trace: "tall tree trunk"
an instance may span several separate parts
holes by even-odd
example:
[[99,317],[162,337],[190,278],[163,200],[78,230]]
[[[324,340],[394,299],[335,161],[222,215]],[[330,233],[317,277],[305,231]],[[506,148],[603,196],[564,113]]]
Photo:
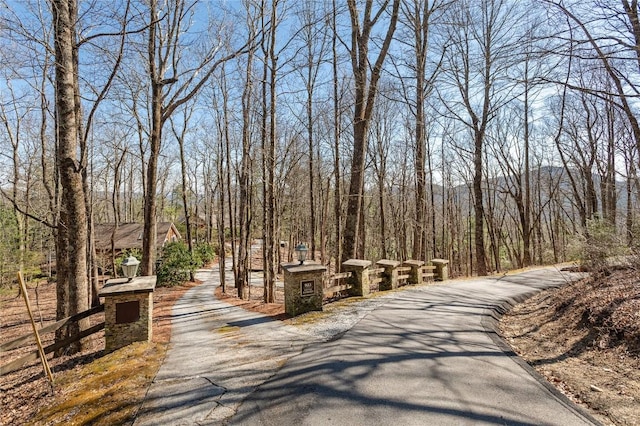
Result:
[[385,192],[384,183],[385,177],[384,164],[383,164],[379,173],[378,180],[378,198],[380,219],[379,223],[380,229],[380,255],[382,259],[387,259],[388,257],[386,219],[385,196]]
[[425,156],[425,136],[424,113],[424,93],[421,89],[424,85],[424,71],[420,69],[420,62],[417,76],[416,119],[415,165],[416,175],[416,197],[414,238],[413,255],[413,259],[424,259],[426,256],[425,226],[426,222],[425,217],[426,195]]
[[[61,219],[58,225],[57,261],[63,265],[62,274],[58,274],[58,286],[67,288],[67,300],[58,300],[59,305],[66,306],[66,315],[73,315],[88,309],[87,264],[87,223],[82,161],[78,157],[80,119],[77,115],[79,108],[76,104],[77,84],[76,76],[78,71],[75,36],[75,23],[77,19],[77,3],[73,0],[53,0],[52,5],[56,64],[55,69],[55,81],[57,121],[57,139],[56,160],[61,182]],[[67,326],[67,336],[76,334],[87,325],[87,319]],[[80,341],[70,345],[70,351],[74,353],[83,349]],[[65,290],[59,290],[57,295],[62,295]]]
[[482,186],[483,162],[483,135],[479,133],[475,135],[474,166],[473,184],[474,206],[474,237],[476,265],[476,271],[479,276],[484,276],[488,273],[487,269],[484,239],[484,196]]
[[[635,243],[634,226],[634,215],[632,199],[633,195],[633,183],[636,179],[636,175],[633,154],[630,152],[627,158],[625,154],[625,159],[627,171],[626,183],[626,214],[625,220],[627,239],[627,245],[631,247]],[[631,151],[632,147],[626,148]]]
[[313,108],[313,63],[311,63],[312,55],[312,48],[310,40],[307,46],[308,50],[308,57],[310,62],[307,66],[307,95],[306,108],[308,149],[309,161],[308,165],[309,169],[309,198],[310,220],[309,229],[310,253],[310,259],[315,260],[316,244],[316,208],[314,188],[314,171],[315,167],[314,160],[314,152],[315,148],[314,143],[313,125],[314,121]]
[[[227,150],[229,144],[228,131],[228,93],[226,85],[225,71],[223,66],[221,89],[223,102],[222,107],[222,122],[218,119],[219,149],[217,165],[218,195],[218,204],[217,227],[219,250],[218,262],[220,283],[223,293],[226,293],[226,232],[225,209],[225,197],[227,194],[231,197],[230,190],[231,182],[225,179],[230,178],[227,173],[230,168],[231,158],[228,157]],[[233,227],[230,223],[231,237],[229,238],[234,239]],[[230,218],[232,215],[231,206],[229,205],[228,213]]]
[[[436,212],[435,193],[434,176],[432,162],[432,155],[431,150],[427,149],[428,170],[429,178],[429,189],[430,201],[431,235],[432,241],[431,254],[432,258],[437,258],[440,256],[446,259],[448,258],[446,254],[447,253],[445,239],[443,235],[440,249],[438,249],[437,242]],[[442,193],[443,213],[445,209],[444,186],[442,187],[443,195]],[[419,260],[427,260],[427,255],[430,253],[425,253],[424,257]],[[443,214],[442,221],[446,220]]]
[[[227,84],[224,71],[223,74],[222,84],[223,94],[224,144],[224,158],[226,158],[225,177],[220,179],[224,181],[226,176],[227,199],[230,235],[232,270],[234,282],[237,282],[238,276],[238,266],[236,254],[237,243],[236,238],[237,234],[236,223],[236,205],[233,201],[236,197],[232,190],[231,177],[231,144],[229,131],[228,100],[228,93]],[[223,259],[221,268],[224,264],[225,251],[226,247],[220,247]],[[223,270],[221,273],[221,281],[225,273]],[[224,201],[224,193],[221,196]],[[223,235],[225,231],[223,227],[222,231]],[[220,190],[223,191],[222,187]]]
[[[344,261],[350,258],[364,258],[364,214],[363,210],[364,200],[364,186],[365,164],[369,126],[377,93],[377,86],[390,43],[396,28],[400,0],[394,0],[390,14],[390,21],[376,60],[371,62],[368,58],[370,35],[381,13],[377,13],[372,20],[372,0],[367,0],[364,9],[364,14],[361,20],[358,7],[355,0],[347,0],[350,15],[352,32],[350,53],[355,86],[355,93],[353,143],[353,149],[349,190],[349,195],[347,206],[342,255]],[[388,0],[380,6],[381,10],[387,8],[389,4]]]
[[149,76],[151,87],[151,132],[149,136],[149,154],[147,166],[146,187],[144,201],[143,215],[144,219],[142,244],[141,275],[153,275],[157,246],[156,215],[157,169],[161,143],[163,122],[162,117],[162,108],[163,96],[156,56],[157,52],[157,28],[158,16],[156,0],[150,0],[150,21],[148,45]]
[[272,0],[271,5],[271,18],[269,49],[269,119],[269,126],[268,145],[266,151],[266,165],[265,218],[265,239],[263,247],[264,253],[264,274],[265,278],[264,297],[265,303],[275,303],[276,276],[274,254],[275,256],[275,196],[274,192],[275,180],[275,166],[276,126],[276,108],[277,98],[276,87],[277,59],[276,47],[277,13],[278,1]]
[[[191,116],[191,111],[185,110],[183,118],[183,127],[180,132],[174,127],[172,122],[172,127],[173,133],[178,142],[180,159],[181,173],[181,194],[183,206],[183,211],[185,220],[187,244],[189,252],[192,257],[194,252],[193,243],[192,227],[189,202],[187,194],[188,190],[187,185],[187,171],[184,144],[186,130]],[[195,281],[194,273],[190,269],[190,280],[191,282]]]
[[[346,219],[344,232],[343,251],[343,262],[351,258],[363,258],[363,253],[357,252],[358,243],[357,239],[360,232],[360,227],[364,224],[360,224],[361,211],[361,207],[363,199],[364,169],[365,152],[366,148],[365,142],[368,129],[366,121],[356,119],[354,123],[354,149],[353,153],[351,171],[349,191],[349,197],[347,203]],[[363,108],[356,104],[356,110]]]
[[521,221],[523,244],[523,266],[527,267],[532,264],[531,249],[531,234],[532,230],[531,223],[531,199],[530,160],[530,146],[529,111],[529,78],[528,76],[529,62],[528,57],[525,62],[524,115],[524,204],[521,215]]
[[252,94],[252,78],[253,52],[250,52],[247,59],[245,87],[243,91],[242,100],[242,151],[239,181],[239,201],[238,216],[239,236],[237,270],[236,285],[239,297],[245,300],[249,299],[249,269],[251,242],[250,243],[251,221],[251,143],[250,133],[251,119],[250,121]]
[[334,171],[333,173],[335,181],[334,190],[334,209],[335,231],[335,268],[336,272],[340,272],[343,258],[342,251],[342,244],[343,240],[342,231],[342,186],[340,145],[341,129],[340,123],[341,117],[339,98],[338,64],[337,45],[337,38],[336,17],[337,13],[336,6],[336,0],[333,0],[332,9],[332,25],[333,29],[332,42],[332,62],[333,84],[333,131],[334,143],[333,147],[334,155]]

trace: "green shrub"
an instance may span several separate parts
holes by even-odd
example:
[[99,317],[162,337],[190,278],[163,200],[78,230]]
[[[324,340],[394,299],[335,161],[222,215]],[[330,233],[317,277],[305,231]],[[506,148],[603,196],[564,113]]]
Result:
[[213,261],[217,253],[217,246],[202,242],[204,243],[199,243],[195,245],[194,250],[194,256],[199,262],[199,266],[205,266]]
[[612,263],[616,263],[620,261],[620,256],[627,255],[629,251],[623,240],[617,233],[615,227],[609,221],[597,218],[587,221],[587,228],[585,233],[577,236],[575,240],[570,244],[570,250],[572,254],[583,266],[592,271],[605,272],[610,268]]
[[158,262],[157,271],[157,285],[169,287],[182,284],[190,279],[190,274],[194,272],[200,265],[197,255],[192,257],[186,244],[181,241],[177,241],[166,244],[161,257]]

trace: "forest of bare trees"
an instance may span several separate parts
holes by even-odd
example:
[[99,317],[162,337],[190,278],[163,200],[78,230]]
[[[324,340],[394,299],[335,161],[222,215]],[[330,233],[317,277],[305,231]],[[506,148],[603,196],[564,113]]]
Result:
[[286,248],[304,241],[314,259],[338,271],[345,258],[450,259],[452,275],[481,275],[513,268],[571,260],[573,242],[595,225],[607,227],[629,246],[637,244],[640,131],[637,115],[640,90],[640,28],[638,3],[634,0],[362,0],[334,1],[246,0],[236,2],[181,0],[118,0],[109,2],[72,0],[3,1],[0,11],[0,111],[2,147],[0,285],[11,279],[16,266],[33,275],[56,259],[59,318],[87,309],[95,295],[98,265],[93,238],[93,224],[144,222],[142,273],[154,273],[156,221],[178,222],[189,242],[207,242],[227,253],[240,297],[246,298],[253,240],[261,239],[266,301],[273,301],[278,264],[288,260]]

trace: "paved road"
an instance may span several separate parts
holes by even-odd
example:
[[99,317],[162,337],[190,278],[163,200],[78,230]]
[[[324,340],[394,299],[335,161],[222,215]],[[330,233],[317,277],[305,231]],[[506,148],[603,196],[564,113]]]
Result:
[[524,295],[542,288],[561,284],[566,279],[555,269],[543,269],[497,279],[481,279],[453,282],[440,286],[425,287],[398,293],[387,303],[373,311],[339,339],[327,343],[311,345],[301,354],[290,359],[280,371],[248,397],[231,420],[231,424],[250,425],[462,425],[470,424],[547,425],[585,425],[597,423],[531,373],[531,369],[505,348],[493,331],[495,312]]
[[258,386],[274,374],[289,357],[300,353],[303,347],[319,340],[294,328],[255,313],[232,306],[215,298],[214,292],[219,283],[218,270],[200,270],[195,277],[205,283],[189,290],[174,306],[172,314],[172,331],[171,344],[165,360],[147,393],[145,400],[134,422],[135,426],[220,424],[233,414],[243,400]]

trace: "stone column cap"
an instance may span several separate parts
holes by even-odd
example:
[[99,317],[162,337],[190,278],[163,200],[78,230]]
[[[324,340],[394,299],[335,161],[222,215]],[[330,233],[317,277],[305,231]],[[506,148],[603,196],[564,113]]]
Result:
[[431,259],[431,263],[436,264],[448,264],[449,262],[449,260],[445,259]]
[[376,262],[377,265],[380,265],[384,267],[395,267],[399,266],[401,262],[396,260],[383,259]]
[[343,266],[351,266],[365,268],[370,266],[372,262],[368,260],[354,259],[350,259],[342,263]]
[[143,276],[141,277],[135,277],[129,282],[127,278],[123,278],[111,279],[106,282],[104,287],[99,291],[98,296],[103,297],[110,295],[129,293],[142,293],[153,292],[156,285],[156,276]]
[[420,266],[424,265],[425,262],[421,260],[417,260],[409,259],[410,260],[405,260],[403,263],[404,265],[415,266],[419,267]]
[[317,271],[326,271],[327,267],[321,264],[317,263],[305,263],[301,264],[298,262],[293,263],[283,264],[281,266],[290,273],[299,273]]

